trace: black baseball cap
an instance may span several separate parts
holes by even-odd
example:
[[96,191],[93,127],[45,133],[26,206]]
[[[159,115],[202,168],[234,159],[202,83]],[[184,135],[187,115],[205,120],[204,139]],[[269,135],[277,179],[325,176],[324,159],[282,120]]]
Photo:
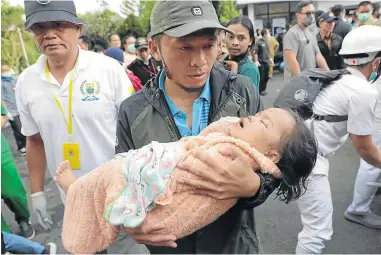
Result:
[[83,20],[77,17],[76,9],[73,0],[24,0],[25,11],[26,19],[25,26],[25,30],[28,30],[33,25],[37,23],[49,22],[54,21],[64,21],[76,24],[82,25],[86,24]]
[[143,37],[139,37],[139,39],[138,37],[135,43],[135,48],[138,50],[142,49],[146,49],[148,48],[148,44],[147,39]]
[[335,16],[333,12],[327,12],[322,14],[318,17],[318,21],[321,22],[323,21],[328,22],[333,22],[338,20],[338,17]]
[[172,37],[182,37],[203,29],[210,28],[222,29],[232,34],[232,32],[221,25],[218,19],[215,9],[211,3],[207,0],[201,1],[172,1],[158,1],[154,7],[151,14],[150,23],[151,31],[148,36],[149,38],[162,33]]

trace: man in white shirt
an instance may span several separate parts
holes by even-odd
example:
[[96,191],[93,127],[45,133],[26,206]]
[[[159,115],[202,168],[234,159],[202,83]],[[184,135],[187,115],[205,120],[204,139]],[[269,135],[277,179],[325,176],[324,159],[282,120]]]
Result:
[[[27,138],[27,162],[29,168],[33,210],[37,217],[39,224],[46,229],[50,228],[52,223],[51,219],[47,212],[47,203],[44,193],[44,180],[46,167],[53,176],[57,168],[62,160],[69,160],[75,169],[76,176],[82,176],[113,157],[116,138],[116,127],[118,110],[120,105],[133,91],[132,85],[120,64],[109,57],[80,49],[78,45],[78,39],[84,22],[76,16],[76,11],[73,1],[43,1],[25,1],[25,12],[26,16],[25,29],[31,31],[36,45],[43,54],[36,63],[25,70],[19,77],[16,91],[17,103],[22,124],[22,132]],[[65,198],[61,193],[62,201]]]
[[[381,229],[381,216],[375,214],[370,210],[370,206],[377,190],[377,187],[371,183],[381,182],[381,169],[374,166],[361,159],[355,183],[353,198],[352,202],[344,214],[345,218],[350,221],[355,222],[367,227],[372,228]],[[381,151],[381,79],[378,79],[375,83],[376,88],[379,92],[376,109],[376,119],[374,124],[372,137],[374,142]]]
[[323,241],[330,240],[333,231],[332,226],[332,201],[330,187],[328,179],[329,166],[328,157],[336,152],[346,141],[350,136],[354,146],[363,159],[368,163],[376,167],[381,168],[381,153],[373,142],[372,137],[376,103],[378,94],[373,84],[369,83],[368,79],[374,79],[374,74],[380,73],[381,49],[381,27],[365,25],[349,33],[344,40],[340,53],[343,57],[345,63],[349,65],[347,69],[350,73],[321,90],[313,104],[313,113],[318,116],[347,116],[347,120],[339,122],[330,122],[313,118],[306,121],[315,135],[319,145],[319,153],[316,164],[310,177],[306,192],[297,202],[301,215],[303,230],[299,233],[296,254],[322,253],[325,246]]

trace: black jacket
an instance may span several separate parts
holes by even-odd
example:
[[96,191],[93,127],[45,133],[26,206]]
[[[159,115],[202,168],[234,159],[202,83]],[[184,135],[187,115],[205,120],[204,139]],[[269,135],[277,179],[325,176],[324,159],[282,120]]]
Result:
[[346,38],[345,37],[352,29],[351,24],[345,21],[340,18],[339,19],[336,23],[333,32],[334,33],[338,35],[342,38]]
[[[279,185],[279,181],[269,175],[259,174],[261,180],[260,189],[254,197],[246,199],[240,199],[236,205],[214,222],[191,235],[176,241],[178,245],[176,249],[161,247],[148,247],[151,253],[242,253],[259,253],[259,243],[256,235],[255,226],[254,208],[264,202],[267,198]],[[154,79],[150,80],[143,89],[125,100],[120,107],[117,129],[117,140],[116,153],[120,153],[141,147],[153,141],[163,142],[161,143],[176,141],[181,138],[162,91],[158,87],[158,74]],[[222,117],[229,116],[243,117],[255,114],[263,109],[259,94],[249,78],[232,73],[224,69],[222,65],[217,63],[213,68],[210,77],[210,84],[212,97],[209,118],[209,123],[214,122]]]
[[139,59],[135,59],[127,68],[131,71],[132,71],[134,75],[138,77],[143,85],[144,85],[160,71],[162,67],[162,63],[160,61],[156,61],[152,56],[149,60],[149,65],[145,65],[143,61]]
[[342,56],[339,55],[339,52],[342,46],[342,41],[343,41],[342,37],[336,34],[332,33],[331,36],[331,48],[330,50],[324,41],[321,37],[320,33],[318,33],[316,37],[317,37],[317,40],[319,48],[321,53],[325,59],[328,65],[331,70],[341,69],[345,68]]

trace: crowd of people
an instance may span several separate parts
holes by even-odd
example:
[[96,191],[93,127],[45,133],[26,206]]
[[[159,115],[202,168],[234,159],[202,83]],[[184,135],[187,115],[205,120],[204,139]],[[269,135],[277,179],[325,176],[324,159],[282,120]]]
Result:
[[[349,138],[362,159],[355,183],[353,201],[344,214],[345,219],[367,227],[381,229],[381,217],[371,212],[370,205],[378,188],[366,184],[377,182],[381,177],[381,35],[380,6],[367,1],[359,3],[351,23],[345,20],[345,8],[336,4],[329,12],[316,11],[312,2],[300,2],[295,6],[296,20],[290,23],[288,31],[278,31],[274,36],[269,28],[255,29],[249,17],[241,15],[221,24],[210,1],[158,1],[153,8],[150,21],[150,32],[146,37],[109,35],[107,43],[81,34],[85,22],[77,17],[74,1],[25,1],[25,29],[31,33],[36,45],[43,55],[16,78],[8,66],[2,64],[2,128],[10,121],[20,154],[26,157],[29,174],[32,211],[45,231],[52,228],[53,223],[47,209],[47,199],[44,191],[46,170],[56,179],[65,211],[63,234],[65,248],[72,253],[107,253],[106,248],[116,243],[127,249],[127,238],[149,253],[263,253],[255,228],[254,208],[261,205],[274,192],[284,202],[295,200],[300,212],[303,229],[299,234],[295,253],[300,254],[322,253],[333,233],[332,220],[333,207],[328,177],[329,159]],[[29,220],[28,198],[6,139],[2,133],[2,198],[14,215],[21,231],[14,236],[2,217],[2,251],[40,254],[57,252],[55,243],[41,244],[30,241],[36,234]],[[298,111],[271,108],[264,111],[261,96],[266,96],[267,83],[273,78],[275,68],[284,69],[285,90],[299,84],[299,78],[307,80],[311,72],[318,77],[336,77],[329,86],[324,85],[311,102],[312,115],[304,120]],[[203,204],[205,212],[190,211],[178,205],[179,194],[189,194],[191,203],[197,201],[197,197],[211,198]],[[174,214],[181,223],[187,218],[192,220],[186,228],[192,232],[181,236],[167,230]],[[303,82],[302,87],[289,97],[298,101],[309,100],[307,82]],[[77,226],[89,219],[96,221],[90,227],[98,230],[90,241],[84,227],[80,232]],[[160,221],[148,222],[145,218],[166,210]],[[223,210],[218,206],[223,204],[221,200],[234,202]],[[117,215],[112,215],[111,204],[119,207]],[[80,217],[69,216],[79,211],[86,213]],[[121,166],[108,165],[122,159]],[[88,195],[95,198],[83,201]],[[131,252],[120,248],[121,253]]]

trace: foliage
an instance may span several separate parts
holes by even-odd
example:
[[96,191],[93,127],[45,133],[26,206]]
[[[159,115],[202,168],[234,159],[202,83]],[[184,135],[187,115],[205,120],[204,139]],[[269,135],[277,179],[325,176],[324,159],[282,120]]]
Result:
[[240,11],[235,9],[235,2],[231,0],[227,1],[220,1],[218,6],[218,10],[217,12],[221,23],[222,22],[228,22],[233,18],[238,16],[241,14]]
[[23,7],[19,6],[11,6],[7,0],[2,0],[1,5],[1,45],[2,64],[7,64],[17,72],[27,67],[25,58],[24,57],[20,40],[17,28],[20,28],[30,65],[36,61],[40,54],[34,43],[32,36],[29,32],[24,31],[24,21],[23,19],[24,11]]
[[88,12],[82,15],[79,15],[79,17],[86,21],[87,25],[83,29],[83,34],[90,36],[99,37],[105,39],[110,35],[117,32],[118,28],[123,22],[122,18],[116,13],[108,9],[104,9],[103,11]]
[[121,6],[121,13],[128,17],[128,16],[132,14],[136,14],[138,10],[139,5],[139,1],[137,0],[123,0]]

